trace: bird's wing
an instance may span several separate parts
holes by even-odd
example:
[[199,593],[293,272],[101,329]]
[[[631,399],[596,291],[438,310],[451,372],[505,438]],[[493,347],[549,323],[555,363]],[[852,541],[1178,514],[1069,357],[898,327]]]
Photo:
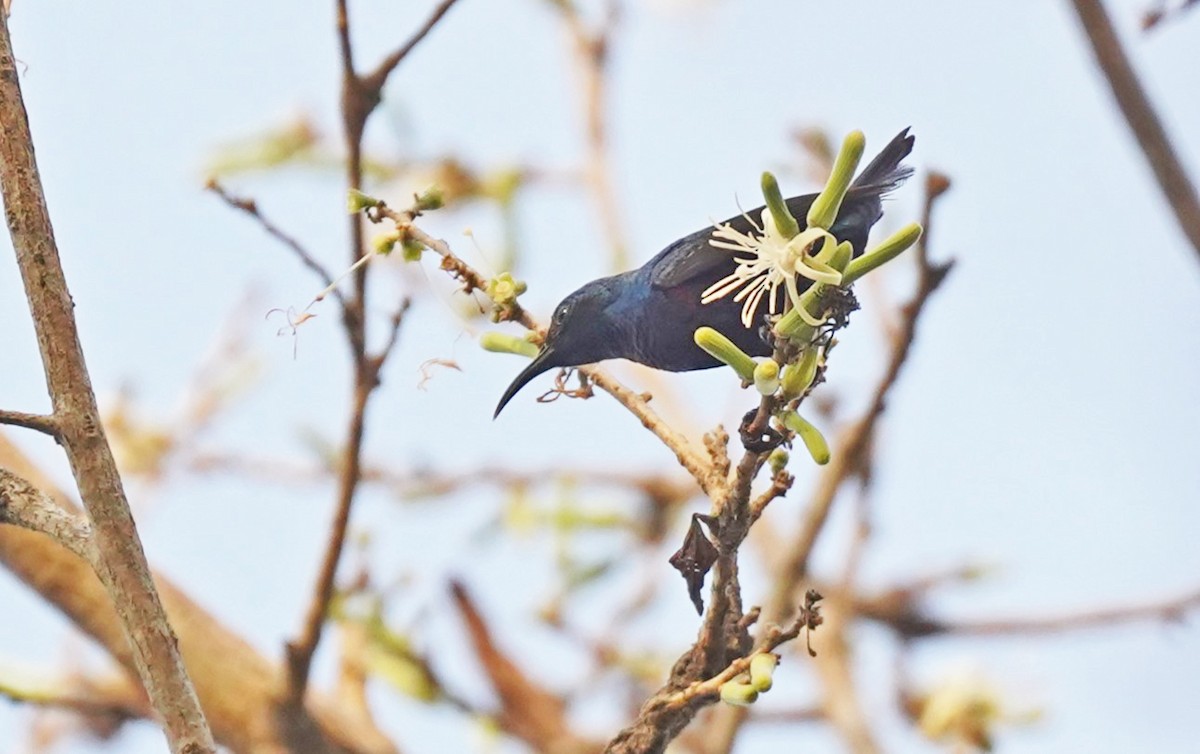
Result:
[[[662,289],[673,287],[702,276],[713,278],[707,282],[713,282],[724,275],[715,274],[732,265],[733,253],[729,250],[712,246],[709,242],[714,228],[710,227],[684,237],[671,244],[651,261],[652,268],[651,282],[654,287]],[[757,235],[762,230],[755,227],[761,216],[763,206],[733,217],[720,224],[729,226],[736,231],[746,234],[753,232]],[[805,218],[816,194],[809,194],[788,199],[787,204],[794,217]]]
[[[914,146],[914,138],[906,127],[892,139],[855,179],[847,193],[837,220],[831,230],[837,238],[853,242],[855,255],[863,252],[869,230],[881,215],[880,199],[901,185],[914,171],[901,163]],[[709,243],[713,228],[706,228],[674,242],[650,261],[652,286],[662,289],[671,288],[703,276],[709,284],[732,271],[732,253],[728,250],[714,247]],[[731,218],[724,223],[743,234],[751,232],[761,216],[763,207]],[[792,215],[803,223],[817,194],[807,194],[785,200]]]

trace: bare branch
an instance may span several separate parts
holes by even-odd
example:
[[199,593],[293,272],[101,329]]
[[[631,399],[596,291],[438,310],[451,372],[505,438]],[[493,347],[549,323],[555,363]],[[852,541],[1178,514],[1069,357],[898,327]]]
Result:
[[[949,187],[949,179],[934,172],[927,177],[925,189],[926,198],[922,221],[924,232],[914,252],[918,273],[916,290],[908,303],[901,308],[902,323],[893,334],[888,362],[864,414],[843,430],[834,444],[836,451],[820,476],[805,511],[800,531],[786,550],[764,611],[763,625],[778,624],[792,614],[799,585],[808,577],[808,561],[820,533],[824,527],[838,493],[845,483],[855,478],[869,462],[870,440],[886,406],[886,400],[907,358],[915,338],[917,322],[929,298],[940,285],[951,267],[951,263],[934,264],[929,261],[927,244],[930,234],[933,207],[937,200]],[[729,752],[747,713],[741,709],[723,709],[713,722],[710,733],[713,744],[711,752]]]
[[0,522],[15,525],[45,534],[90,563],[94,563],[95,553],[91,545],[91,526],[85,517],[63,509],[53,499],[21,477],[4,468],[0,468]]
[[589,30],[574,3],[555,1],[551,2],[560,11],[571,38],[576,67],[581,85],[584,124],[587,147],[586,176],[610,250],[612,267],[619,271],[628,267],[628,244],[626,240],[612,177],[608,152],[606,96],[607,81],[606,66],[610,36],[618,20],[619,10],[617,2],[609,2],[606,8],[606,16],[599,29]]
[[875,427],[885,411],[887,398],[896,382],[915,340],[917,321],[927,302],[943,281],[952,263],[933,264],[928,259],[928,245],[932,220],[932,209],[936,201],[949,187],[949,180],[935,172],[927,177],[925,206],[922,225],[925,230],[914,251],[918,269],[917,287],[912,299],[901,308],[902,322],[894,334],[888,362],[863,415],[839,434],[833,459],[820,476],[817,487],[805,512],[801,530],[784,566],[772,600],[775,608],[767,613],[774,616],[787,611],[796,587],[807,575],[809,558],[842,484],[856,475],[865,465]]
[[134,719],[150,718],[153,714],[141,689],[124,674],[114,673],[108,676],[82,676],[77,673],[57,674],[47,672],[32,682],[23,683],[13,680],[7,672],[0,680],[0,695],[15,702],[70,711],[86,717],[108,719],[110,723]]
[[[269,660],[199,606],[168,579],[156,573],[155,580],[170,618],[178,633],[179,644],[212,727],[220,742],[232,751],[280,751],[292,747],[307,754],[396,754],[396,748],[374,723],[365,720],[340,698],[316,692],[307,694],[304,709],[281,712],[278,686],[284,670],[279,663]],[[61,612],[136,679],[136,667],[132,649],[110,598],[90,565],[50,538],[21,528],[0,525],[0,563],[16,577]],[[0,463],[49,495],[61,509],[78,513],[71,500],[14,445],[0,433]]]
[[342,293],[333,285],[334,281],[328,269],[321,263],[294,237],[285,232],[261,213],[255,200],[232,195],[216,179],[210,179],[204,187],[218,196],[230,207],[242,211],[251,217],[271,236],[291,250],[306,268],[313,272],[325,286],[329,287],[332,294],[341,304],[345,304]]
[[[378,386],[380,370],[394,347],[406,306],[393,315],[390,330],[382,350],[374,356],[367,353],[366,297],[367,293],[367,265],[360,263],[364,255],[364,236],[361,216],[351,215],[350,222],[350,258],[352,273],[352,294],[342,299],[343,323],[354,366],[351,411],[333,521],[311,601],[303,620],[300,636],[287,643],[287,695],[295,702],[303,698],[313,655],[320,640],[343,547],[354,497],[360,481],[366,409],[374,389]],[[370,75],[362,77],[355,71],[346,0],[336,0],[336,22],[343,72],[340,103],[347,154],[345,166],[347,188],[361,190],[363,178],[362,140],[367,120],[380,101],[381,91],[387,77],[448,11],[454,0],[445,0],[411,40],[386,60]]]
[[1120,624],[1153,621],[1174,623],[1183,621],[1188,612],[1200,610],[1200,587],[1170,598],[1044,616],[1026,615],[1004,619],[953,620],[930,615],[921,608],[916,599],[918,592],[899,592],[892,590],[872,598],[860,598],[855,601],[856,609],[863,617],[885,624],[904,638],[919,638],[944,635],[1009,638],[1056,634],[1099,628],[1110,628]]
[[457,0],[442,0],[423,24],[401,47],[381,61],[374,71],[361,77],[361,85],[369,92],[373,92],[378,96],[386,82],[387,78],[395,69],[432,30],[455,3]]
[[34,430],[55,438],[59,437],[59,430],[58,423],[52,415],[34,414],[0,409],[0,423]]
[[334,582],[345,540],[353,500],[361,478],[361,452],[365,426],[365,411],[374,383],[359,381],[354,390],[349,433],[350,441],[344,452],[334,516],[324,554],[320,566],[312,599],[304,617],[300,637],[287,643],[288,692],[294,702],[301,699],[306,685],[313,655],[320,640],[330,601],[334,592]]
[[215,743],[178,650],[177,640],[154,587],[112,453],[104,434],[75,322],[73,305],[60,260],[34,156],[33,144],[8,31],[7,18],[0,13],[0,179],[8,225],[34,323],[60,439],[92,522],[98,572],[115,604],[133,649],[139,675],[161,721],[173,752],[199,754],[215,751]]
[[461,583],[455,582],[451,584],[452,597],[463,619],[476,654],[500,700],[501,709],[497,717],[499,723],[508,733],[528,743],[535,751],[586,754],[599,751],[600,744],[579,738],[570,728],[566,716],[566,705],[563,698],[546,690],[527,677],[517,664],[497,645],[483,616]]
[[1160,188],[1175,214],[1178,224],[1200,258],[1200,198],[1182,166],[1167,134],[1133,69],[1101,0],[1072,0],[1077,15],[1117,103],[1154,173]]

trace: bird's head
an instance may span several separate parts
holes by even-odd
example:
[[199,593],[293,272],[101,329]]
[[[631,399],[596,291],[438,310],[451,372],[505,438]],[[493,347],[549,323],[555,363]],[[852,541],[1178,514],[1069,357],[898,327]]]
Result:
[[503,394],[494,413],[494,419],[520,389],[537,376],[554,368],[576,366],[619,356],[621,351],[618,339],[618,328],[608,308],[618,294],[613,278],[605,278],[587,284],[568,296],[556,306],[542,346],[537,356],[517,376]]

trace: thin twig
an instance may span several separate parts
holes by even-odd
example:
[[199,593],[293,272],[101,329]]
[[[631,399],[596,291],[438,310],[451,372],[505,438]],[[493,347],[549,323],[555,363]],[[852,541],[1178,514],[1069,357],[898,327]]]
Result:
[[1090,610],[1065,612],[1059,615],[1025,616],[1003,619],[954,620],[928,615],[914,600],[894,600],[890,591],[880,598],[856,600],[856,608],[863,617],[886,625],[906,639],[946,635],[1003,638],[1018,638],[1036,635],[1050,635],[1145,621],[1182,622],[1188,612],[1200,609],[1200,587],[1176,596],[1134,604],[1105,607]]
[[[711,497],[720,495],[724,481],[687,438],[673,430],[650,406],[646,398],[627,387],[599,366],[581,366],[580,371],[633,414],[671,450],[684,468],[688,470],[704,492]],[[414,224],[415,211],[398,211],[381,204],[373,209],[377,216],[392,219],[397,229],[442,257],[441,267],[463,283],[464,292],[487,289],[487,279],[455,254],[446,242],[430,235]],[[537,320],[518,303],[514,302],[510,307],[510,319],[535,332],[543,332]]]
[[[261,213],[255,200],[236,196],[230,193],[215,179],[210,179],[205,185],[206,190],[213,192],[229,206],[245,213],[251,217],[271,236],[291,250],[306,268],[313,272],[325,286],[333,286],[333,277],[327,268],[319,261],[294,237],[284,231]],[[330,293],[344,306],[342,293],[335,286]]]
[[[842,432],[833,444],[835,451],[820,476],[806,508],[800,530],[786,551],[788,555],[782,560],[764,611],[763,625],[780,624],[794,609],[796,591],[808,574],[808,562],[819,535],[827,521],[838,492],[846,482],[855,478],[866,462],[875,428],[885,409],[886,401],[908,356],[915,337],[917,323],[925,305],[944,279],[951,266],[950,262],[936,264],[929,262],[928,251],[933,205],[949,186],[948,178],[935,173],[927,176],[922,226],[925,230],[913,253],[919,274],[916,290],[908,303],[901,308],[901,324],[893,335],[888,362],[865,412]],[[714,718],[709,730],[712,753],[728,753],[747,714],[743,709],[727,708]]]
[[893,336],[888,362],[863,415],[840,433],[832,460],[821,475],[817,487],[806,510],[800,531],[783,568],[773,600],[776,609],[768,612],[773,615],[787,612],[790,598],[796,587],[807,575],[809,558],[842,484],[853,477],[863,468],[875,428],[885,410],[887,399],[907,359],[915,339],[917,323],[925,305],[949,272],[953,262],[936,264],[929,261],[927,240],[930,236],[933,205],[949,186],[948,178],[932,173],[926,180],[926,198],[922,221],[924,232],[914,251],[918,272],[916,289],[910,301],[901,308],[901,322]]
[[361,77],[362,85],[368,89],[379,92],[382,88],[388,77],[395,69],[432,30],[457,0],[442,0],[422,25],[402,46],[382,60],[376,68],[370,73]]
[[544,688],[528,676],[496,642],[489,626],[474,601],[460,582],[451,582],[451,595],[463,621],[473,649],[499,700],[501,708],[496,717],[497,722],[509,734],[526,742],[536,752],[576,752],[580,754],[591,754],[599,750],[599,744],[579,737],[571,728],[566,712],[566,703],[562,697]]
[[[343,323],[354,366],[351,407],[333,521],[310,604],[305,614],[299,636],[287,644],[287,696],[294,703],[302,699],[307,682],[313,655],[320,641],[344,543],[354,498],[361,479],[362,455],[367,407],[372,394],[379,383],[381,369],[394,348],[407,306],[401,306],[393,317],[384,346],[375,354],[368,353],[367,340],[366,306],[368,265],[361,264],[365,251],[362,216],[350,215],[350,263],[352,271],[352,293],[343,300]],[[346,0],[336,0],[335,18],[342,68],[342,77],[340,102],[346,148],[346,183],[349,190],[361,190],[363,183],[362,142],[367,120],[381,100],[381,93],[388,77],[445,14],[454,0],[444,1],[410,40],[369,75],[361,77],[355,70]]]
[[623,228],[622,218],[612,177],[608,152],[606,96],[607,81],[606,66],[609,38],[620,14],[616,2],[610,2],[606,8],[606,16],[600,28],[594,31],[588,30],[575,3],[555,1],[551,3],[560,10],[571,38],[576,66],[581,84],[583,112],[587,150],[586,175],[610,250],[613,269],[620,271],[628,266],[628,245]]
[[1200,199],[1181,163],[1164,128],[1135,73],[1101,0],[1071,0],[1100,67],[1117,103],[1154,173],[1160,188],[1175,214],[1179,226],[1197,254],[1200,258]]
[[57,438],[59,434],[59,428],[58,423],[52,415],[34,414],[0,409],[0,423],[30,429]]
[[124,674],[114,674],[109,677],[90,677],[72,673],[55,677],[49,672],[40,674],[36,682],[22,684],[13,682],[8,678],[0,679],[0,696],[17,703],[64,710],[88,717],[102,717],[119,722],[127,720],[151,718],[153,712],[149,707],[139,687]]

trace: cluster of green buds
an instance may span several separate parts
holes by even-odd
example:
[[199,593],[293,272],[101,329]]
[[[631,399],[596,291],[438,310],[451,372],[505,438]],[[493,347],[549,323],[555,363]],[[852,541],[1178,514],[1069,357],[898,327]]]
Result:
[[772,688],[774,671],[779,662],[779,656],[770,652],[758,652],[750,658],[748,670],[720,686],[720,697],[725,703],[736,706],[748,706],[756,701],[760,693],[764,693]]
[[518,297],[528,289],[524,281],[515,280],[510,272],[505,272],[488,281],[485,288],[485,293],[492,301],[494,305],[490,316],[493,322],[498,322],[510,319]]
[[[860,130],[846,136],[825,187],[809,207],[804,230],[788,208],[773,174],[765,171],[761,179],[765,205],[762,238],[741,235],[723,226],[713,233],[714,245],[759,257],[740,261],[738,270],[706,291],[704,301],[717,299],[742,286],[758,290],[756,294],[740,293],[753,310],[766,290],[773,307],[776,287],[785,287],[787,310],[774,322],[774,334],[789,347],[777,351],[775,357],[756,361],[723,335],[708,327],[699,328],[693,336],[698,346],[733,368],[746,385],[752,384],[764,396],[777,396],[782,407],[775,417],[782,428],[801,440],[818,465],[829,462],[830,448],[818,429],[796,412],[795,407],[811,388],[824,361],[826,346],[817,333],[829,318],[829,288],[849,288],[856,280],[900,255],[916,243],[923,231],[918,223],[909,223],[876,246],[855,258],[850,242],[839,242],[829,230],[837,217],[865,148],[865,138]],[[804,292],[798,292],[797,275],[813,281]],[[782,351],[790,356],[777,360]]]
[[701,327],[693,334],[696,344],[711,355],[734,369],[745,384],[752,384],[762,396],[778,395],[783,406],[777,418],[783,427],[800,439],[816,463],[824,465],[831,459],[828,445],[818,429],[798,414],[795,409],[787,407],[806,395],[814,382],[823,356],[822,348],[817,343],[809,343],[795,360],[781,366],[772,356],[757,360],[743,352],[738,346],[713,328]]

